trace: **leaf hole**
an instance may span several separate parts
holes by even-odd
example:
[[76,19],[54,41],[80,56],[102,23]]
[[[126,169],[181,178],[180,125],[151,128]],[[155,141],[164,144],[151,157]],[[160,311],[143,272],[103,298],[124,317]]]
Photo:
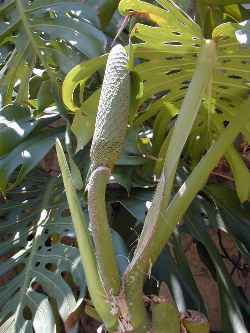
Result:
[[227,76],[232,79],[238,79],[236,80],[242,79],[242,77],[238,75],[229,75],[231,76]]
[[45,266],[45,267],[48,271],[55,272],[57,268],[57,266],[55,264],[51,263],[47,263]]
[[179,36],[183,34],[182,33],[177,31],[172,31],[172,34]]
[[174,102],[179,102],[183,100],[184,98],[184,96],[183,96],[179,98],[174,100]]
[[139,58],[136,59],[140,64],[145,63],[150,61],[151,60],[147,59],[139,57]]
[[223,114],[223,111],[220,110],[222,109],[216,108],[215,109],[216,113],[219,114]]
[[242,60],[241,63],[245,65],[249,65],[250,64],[250,60]]
[[182,82],[182,84],[187,85],[189,85],[191,81],[192,80],[186,80]]
[[34,236],[34,234],[30,234],[27,238],[27,241],[29,241],[33,240]]
[[154,95],[154,98],[157,99],[167,95],[170,93],[170,90],[164,90],[160,91]]
[[200,48],[202,46],[200,44],[196,43],[197,44],[192,44],[192,46],[196,48]]
[[181,42],[177,41],[173,41],[171,42],[167,42],[163,43],[166,45],[177,46],[182,46],[183,44]]
[[45,242],[45,246],[47,247],[51,246],[51,240],[49,236]]
[[181,60],[184,58],[180,56],[173,56],[172,57],[168,57],[164,58],[168,61]]
[[25,320],[31,320],[32,318],[32,312],[28,306],[26,305],[23,309],[23,316]]
[[170,71],[165,74],[168,75],[176,74],[182,71],[180,70],[182,69],[174,69]]
[[226,120],[222,122],[224,123],[223,124],[225,128],[229,125],[230,122]]
[[208,216],[206,212],[204,212],[203,210],[200,214],[202,218],[206,218],[207,220]]
[[43,288],[42,287],[38,282],[34,281],[33,281],[31,285],[32,290],[37,291],[35,292],[43,293]]

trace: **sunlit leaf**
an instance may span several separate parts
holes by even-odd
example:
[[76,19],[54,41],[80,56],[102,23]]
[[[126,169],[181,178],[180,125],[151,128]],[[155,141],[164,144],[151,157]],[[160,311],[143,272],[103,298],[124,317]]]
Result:
[[60,129],[55,130],[48,130],[28,138],[24,142],[20,144],[8,154],[0,159],[0,188],[3,193],[6,189],[6,187],[11,176],[14,171],[20,166],[21,166],[15,180],[14,185],[20,184],[20,183],[27,174],[27,173],[33,169],[50,150],[55,144],[55,139],[63,133]]
[[[103,53],[106,43],[106,36],[98,29],[99,21],[94,10],[80,1],[61,1],[57,0],[49,1],[44,1],[36,0],[31,2],[26,0],[22,1],[10,1],[8,0],[0,3],[0,15],[1,19],[0,28],[0,53],[4,50],[8,49],[8,58],[5,63],[1,68],[0,75],[1,79],[0,88],[0,93],[5,104],[11,103],[14,98],[19,102],[27,102],[28,98],[29,88],[28,81],[33,75],[33,69],[36,67],[49,70],[50,74],[50,78],[61,77],[82,59],[99,55]],[[17,93],[14,95],[14,88],[18,85]]]

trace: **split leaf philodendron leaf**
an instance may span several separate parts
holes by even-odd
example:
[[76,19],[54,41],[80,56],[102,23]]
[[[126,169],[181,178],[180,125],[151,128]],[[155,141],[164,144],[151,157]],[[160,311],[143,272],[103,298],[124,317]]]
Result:
[[[71,218],[68,212],[68,207],[63,197],[61,179],[56,177],[48,177],[47,173],[34,169],[24,183],[8,193],[8,199],[1,201],[1,216],[0,231],[3,236],[0,241],[0,255],[3,259],[0,265],[0,276],[1,280],[0,293],[0,333],[26,332],[43,333],[53,333],[65,330],[74,333],[78,332],[77,320],[87,288],[85,276],[78,247],[76,245],[76,237]],[[112,237],[120,273],[124,272],[128,263],[128,254],[122,238],[113,230]]]
[[[1,76],[0,89],[2,99],[5,105],[11,103],[14,98],[19,104],[28,102],[29,96],[29,81],[34,75],[34,69],[45,70],[49,70],[50,74],[50,78],[55,77],[61,78],[66,73],[80,61],[87,58],[97,56],[103,53],[106,45],[106,37],[103,32],[99,30],[100,26],[99,20],[94,9],[78,0],[63,1],[55,0],[17,1],[8,0],[0,2],[0,53],[2,56],[0,78]],[[40,107],[45,102],[40,95],[39,100]]]
[[32,120],[31,114],[31,110],[28,108],[15,105],[8,105],[0,110],[0,157],[8,153],[27,137],[36,126],[38,122],[34,117]]
[[[143,112],[138,113],[134,112],[135,123],[154,118],[162,109],[161,103],[170,103],[179,110],[191,80],[201,48],[205,41],[199,26],[194,22],[172,2],[165,0],[158,0],[159,7],[139,0],[122,0],[119,5],[119,9],[122,14],[141,18],[144,23],[137,23],[132,30],[130,36],[133,43],[131,49],[135,62],[134,70],[138,75],[143,83],[143,94],[137,102],[137,112],[144,103],[148,105]],[[200,159],[220,132],[215,134],[212,124],[214,119],[224,127],[240,114],[242,102],[246,99],[250,89],[249,34],[250,34],[249,21],[239,23],[227,23],[219,25],[213,32],[212,38],[216,44],[217,58],[212,80],[203,99],[203,104],[193,127],[184,152],[194,166]],[[70,104],[66,101],[72,100],[78,84],[85,82],[92,74],[86,69],[89,65],[94,68],[93,72],[100,69],[105,63],[104,58],[98,58],[82,64],[71,71],[78,71],[73,83],[70,72],[63,85],[68,86],[65,102],[72,111],[77,109],[76,104]],[[84,116],[81,117],[81,124],[76,132],[78,141],[83,143],[78,145],[79,150],[90,139],[94,126],[94,110],[97,110],[98,100],[98,95],[95,91],[87,100],[81,103],[80,109],[88,114],[84,122]],[[154,132],[155,150],[156,156],[160,151],[159,144],[164,144],[164,139],[161,127],[155,127],[158,131]],[[242,132],[246,139],[250,141],[250,125],[246,124]],[[87,106],[91,99],[91,107],[88,111]],[[246,195],[241,195],[241,200],[246,200]],[[91,116],[92,126],[87,121]],[[79,114],[75,119],[79,121]],[[170,120],[175,118],[175,113]]]
[[62,136],[63,130],[59,128],[51,130],[53,129],[43,131],[26,139],[9,153],[4,156],[0,159],[0,191],[5,192],[8,184],[9,180],[16,169],[21,166],[21,168],[19,169],[15,179],[14,184],[10,184],[10,187],[14,186],[19,185],[24,178],[41,160],[51,149],[54,146],[56,138]]
[[[48,175],[33,172],[28,181],[14,193],[10,193],[12,200],[12,206],[7,202],[1,204],[1,210],[5,219],[1,226],[1,231],[7,236],[5,240],[1,240],[1,255],[5,258],[0,267],[1,284],[0,291],[1,298],[0,303],[1,312],[0,317],[1,324],[0,333],[23,332],[39,332],[53,333],[62,329],[60,321],[72,332],[77,332],[76,320],[71,320],[83,300],[86,292],[86,283],[78,249],[74,245],[74,232],[71,218],[63,216],[65,207],[57,208],[53,211],[50,207],[55,203],[58,183],[57,178],[50,178],[47,186]],[[66,240],[70,241],[72,245],[66,245]],[[76,286],[79,291],[76,296]],[[32,197],[30,193],[36,193]]]

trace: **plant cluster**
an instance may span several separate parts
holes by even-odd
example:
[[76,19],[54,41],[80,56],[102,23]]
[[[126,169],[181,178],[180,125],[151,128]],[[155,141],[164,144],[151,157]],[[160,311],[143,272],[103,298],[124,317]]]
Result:
[[[250,253],[249,213],[250,177],[248,165],[240,147],[247,147],[250,140],[250,28],[247,1],[213,0],[192,1],[90,0],[85,1],[5,0],[0,3],[0,162],[1,218],[0,311],[0,332],[79,332],[79,319],[83,312],[99,321],[108,332],[160,333],[209,332],[207,303],[198,287],[182,242],[188,235],[195,244],[199,256],[218,286],[220,302],[221,333],[248,333],[250,306],[245,291],[234,283],[234,273],[248,274]],[[56,150],[59,166],[54,177],[42,170],[40,162],[55,145],[57,137]],[[211,176],[222,160],[230,169],[232,181],[221,183]],[[238,255],[233,259],[222,244],[225,232],[231,238]],[[219,247],[212,241],[211,232],[218,234]],[[229,273],[227,260],[233,268]]]

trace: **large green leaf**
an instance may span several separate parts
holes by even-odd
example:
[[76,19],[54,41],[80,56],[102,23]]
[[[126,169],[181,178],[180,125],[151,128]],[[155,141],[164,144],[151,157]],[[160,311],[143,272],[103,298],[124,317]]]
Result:
[[16,105],[8,105],[0,111],[0,156],[1,156],[7,153],[25,139],[26,136],[30,134],[31,131],[35,128],[37,124],[37,120],[31,117],[31,113],[28,108],[20,107]]
[[5,192],[10,178],[13,173],[17,168],[21,166],[15,179],[14,184],[11,184],[10,187],[20,184],[23,179],[42,159],[50,150],[54,145],[57,137],[62,135],[64,131],[60,128],[51,130],[45,130],[38,133],[29,137],[15,148],[8,154],[0,158],[0,191]]
[[[9,192],[7,199],[2,199],[0,207],[0,228],[1,234],[0,245],[0,253],[2,260],[0,267],[1,284],[0,289],[0,332],[33,332],[60,332],[64,329],[68,332],[78,332],[77,321],[79,310],[86,292],[86,282],[78,248],[76,246],[76,239],[75,232],[66,201],[61,177],[50,177],[38,169],[34,169],[24,183]],[[124,272],[128,264],[128,253],[122,238],[116,231],[111,231],[120,274]],[[87,210],[84,209],[84,214],[88,222]]]
[[7,0],[0,3],[0,53],[4,52],[4,61],[0,63],[1,68],[0,75],[1,79],[0,92],[4,104],[11,103],[14,97],[20,103],[27,103],[29,96],[29,86],[28,81],[33,75],[33,69],[36,68],[49,71],[50,78],[55,77],[60,78],[82,59],[88,57],[93,57],[103,53],[106,43],[106,36],[97,28],[100,26],[98,18],[94,9],[80,1],[58,1],[60,0],[46,1],[36,0],[31,2],[27,0]]
[[[73,244],[74,231],[70,217],[65,217],[63,205],[55,210],[51,208],[55,203],[59,204],[62,189],[57,179],[52,179],[46,185],[47,176],[34,173],[29,180],[14,192],[10,192],[11,206],[7,201],[1,204],[2,219],[1,230],[5,237],[1,241],[1,254],[4,259],[0,266],[1,283],[0,292],[1,323],[0,332],[32,332],[32,328],[36,332],[53,332],[61,330],[59,317],[70,332],[77,332],[77,325],[69,318],[82,302],[86,291],[86,284],[78,250]],[[71,240],[71,245],[66,245],[66,239]]]
[[[141,15],[147,23],[137,23],[131,33],[131,38],[135,42],[130,49],[136,61],[135,70],[144,84],[143,93],[138,104],[138,111],[142,108],[143,112],[137,113],[135,120],[136,124],[155,119],[154,146],[156,157],[160,150],[159,144],[164,144],[164,135],[169,134],[158,124],[168,123],[175,118],[175,113],[169,115],[167,108],[171,105],[178,110],[183,100],[192,77],[196,64],[196,60],[204,40],[199,26],[190,19],[174,4],[167,0],[157,0],[160,8],[139,0],[124,0],[120,2],[119,9],[123,15]],[[209,88],[204,97],[202,106],[189,137],[185,152],[186,156],[194,166],[197,163],[225,126],[236,117],[240,115],[240,106],[247,97],[250,87],[249,79],[250,75],[249,48],[249,21],[239,23],[226,23],[219,26],[213,31],[213,38],[216,44],[217,59],[212,81]],[[83,144],[77,147],[81,148],[90,138],[93,132],[95,116],[93,110],[97,110],[98,96],[97,91],[86,100],[81,102],[80,108],[72,99],[76,93],[76,87],[81,83],[83,88],[89,76],[105,64],[105,58],[99,58],[75,67],[68,75],[64,82],[64,103],[72,110],[83,110],[87,115],[82,116],[81,130],[77,131],[77,140]],[[232,170],[235,175],[237,190],[242,201],[248,200],[249,192],[248,187],[242,188],[243,181],[241,177],[244,167],[244,162],[234,163]],[[246,139],[250,139],[249,124],[246,125],[242,132]],[[74,117],[79,125],[79,113]],[[164,109],[167,119],[165,120],[163,111]],[[87,107],[91,100],[91,108]],[[88,119],[92,120],[90,127]],[[92,68],[91,73],[87,69]]]

